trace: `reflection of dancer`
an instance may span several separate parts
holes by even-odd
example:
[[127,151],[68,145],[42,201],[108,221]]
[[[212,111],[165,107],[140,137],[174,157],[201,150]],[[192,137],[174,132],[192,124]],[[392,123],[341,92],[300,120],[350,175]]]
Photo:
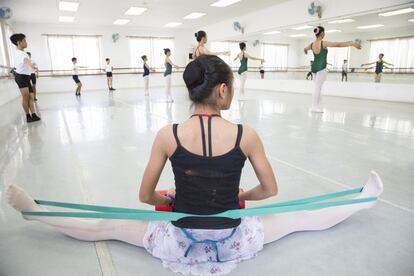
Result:
[[365,64],[361,64],[361,67],[375,64],[375,66],[369,67],[364,69],[366,70],[370,69],[375,68],[375,82],[379,83],[380,81],[381,83],[381,79],[384,67],[388,69],[394,69],[386,65],[393,66],[395,66],[394,65],[383,60],[384,54],[380,53],[379,56],[379,60],[375,62]]
[[228,51],[220,52],[210,52],[205,46],[205,45],[207,42],[207,35],[205,31],[203,31],[201,30],[194,34],[198,43],[198,45],[193,54],[193,58],[196,58],[203,55],[229,55],[229,53]]
[[151,69],[147,62],[148,62],[148,59],[146,55],[141,56],[141,57],[144,63],[143,66],[143,77],[145,86],[144,90],[145,92],[145,96],[148,96],[149,94],[149,77]]
[[[163,205],[172,204],[174,211],[195,214],[215,214],[228,210],[239,209],[239,200],[261,200],[274,196],[277,192],[276,180],[271,166],[267,158],[260,138],[252,128],[230,122],[220,116],[221,110],[229,109],[233,95],[233,75],[229,66],[216,56],[205,56],[197,59],[189,64],[183,74],[190,98],[194,105],[194,115],[182,123],[166,126],[159,131],[155,139],[150,158],[142,179],[139,196],[141,201],[151,205]],[[87,241],[110,240],[118,240],[142,247],[155,257],[161,259],[164,266],[184,274],[190,273],[200,275],[211,274],[212,270],[221,274],[230,272],[239,262],[253,258],[263,248],[263,244],[275,241],[291,233],[299,231],[310,231],[327,229],[341,222],[361,210],[373,207],[375,202],[368,202],[287,213],[237,219],[218,217],[189,217],[172,222],[168,221],[152,221],[97,219],[86,219],[32,216],[24,218],[42,222],[53,226],[59,231],[74,238]],[[44,211],[24,190],[16,186],[10,186],[5,193],[9,204],[19,211]],[[174,175],[176,190],[171,189],[167,196],[162,196],[155,191],[159,178],[168,159],[170,160]],[[260,184],[244,192],[239,190],[240,177],[246,160],[251,162]],[[377,197],[382,191],[382,183],[377,173],[372,173],[371,177],[357,198]]]
[[172,68],[173,66],[177,68],[179,67],[173,63],[170,58],[171,54],[171,50],[169,48],[165,48],[164,50],[165,58],[165,63],[164,61],[165,66],[165,70],[164,75],[166,82],[166,92],[167,102],[173,102],[174,100],[172,99],[171,92],[171,80]]
[[264,66],[264,62],[262,61],[260,65],[259,70],[261,78],[262,79],[264,79],[265,70],[263,69],[265,69]]
[[346,58],[343,62],[341,76],[342,74],[342,82],[343,82],[345,78],[345,80],[347,83],[348,65]]
[[247,78],[248,68],[248,59],[256,60],[260,60],[263,64],[264,60],[264,59],[259,58],[249,55],[246,51],[246,44],[243,42],[239,43],[239,44],[241,52],[236,56],[234,60],[240,59],[240,67],[239,65],[238,73],[240,77],[240,95],[239,100],[244,100],[245,87],[245,83]]
[[77,96],[81,96],[81,90],[82,84],[80,80],[79,79],[78,72],[79,68],[83,68],[81,67],[76,65],[77,63],[77,58],[75,57],[73,57],[72,60],[73,65],[72,70],[72,79],[75,81],[76,85],[75,95]]
[[106,63],[105,70],[107,78],[107,81],[108,89],[111,91],[117,90],[112,87],[113,79],[113,67],[114,66],[110,65],[110,59],[108,58],[105,59]]
[[323,112],[320,107],[320,98],[322,86],[326,79],[328,71],[327,70],[327,61],[328,47],[347,47],[351,46],[361,50],[361,44],[352,41],[346,42],[336,42],[322,41],[325,36],[324,28],[321,26],[319,26],[314,29],[314,33],[316,37],[315,41],[309,45],[304,49],[305,54],[307,54],[309,50],[312,50],[314,57],[314,61],[311,68],[314,75],[315,83],[315,87],[314,91],[312,95],[312,103],[311,112],[315,112],[319,113]]

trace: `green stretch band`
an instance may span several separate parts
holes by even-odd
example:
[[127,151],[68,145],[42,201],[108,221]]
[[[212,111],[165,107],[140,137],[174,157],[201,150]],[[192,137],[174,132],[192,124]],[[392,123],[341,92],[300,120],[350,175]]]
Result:
[[312,197],[284,202],[265,205],[257,207],[243,209],[229,210],[218,214],[208,215],[199,215],[174,212],[164,212],[148,210],[111,207],[94,205],[78,204],[59,202],[36,200],[39,205],[45,205],[73,209],[91,211],[93,212],[31,212],[23,211],[22,214],[26,216],[39,216],[62,217],[95,218],[117,219],[140,220],[154,220],[175,221],[187,217],[224,217],[234,219],[250,216],[255,216],[306,210],[312,210],[336,206],[340,206],[359,203],[377,201],[376,197],[340,200],[341,201],[319,202],[326,200],[346,196],[352,194],[360,193],[363,188],[358,188],[340,192]]

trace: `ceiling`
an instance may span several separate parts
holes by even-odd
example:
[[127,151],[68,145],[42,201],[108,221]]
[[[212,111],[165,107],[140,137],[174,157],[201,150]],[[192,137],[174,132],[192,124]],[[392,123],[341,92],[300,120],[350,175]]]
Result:
[[[11,21],[15,22],[40,23],[70,25],[75,24],[79,25],[112,26],[115,19],[132,19],[127,25],[122,25],[129,27],[162,28],[166,23],[173,22],[183,22],[177,29],[193,29],[224,20],[235,17],[287,1],[288,0],[244,0],[224,8],[211,7],[210,5],[217,0],[147,0],[143,1],[123,0],[114,1],[112,0],[64,0],[66,1],[81,2],[77,12],[67,12],[59,11],[59,0],[1,0],[1,6],[12,8],[13,15]],[[141,7],[146,7],[149,9],[142,14],[137,16],[128,16],[123,14],[130,6]],[[192,12],[203,12],[208,14],[198,19],[190,20],[186,20],[182,18]],[[57,20],[59,16],[74,16],[76,20],[72,23],[61,23]]]
[[[406,14],[386,17],[378,16],[379,12],[374,12],[374,13],[358,16],[344,17],[328,20],[330,21],[349,18],[355,20],[354,22],[338,24],[330,24],[326,21],[321,20],[321,22],[312,24],[305,24],[312,26],[323,25],[326,31],[335,29],[342,31],[335,33],[327,33],[327,36],[337,36],[349,34],[368,33],[390,31],[398,29],[408,29],[412,30],[412,35],[414,35],[414,22],[409,22],[408,19],[414,19],[414,12]],[[304,25],[303,23],[298,25],[290,26],[279,28],[268,29],[256,34],[264,38],[290,37],[290,35],[301,34],[305,34],[305,37],[300,37],[297,39],[309,38],[313,37],[313,29],[299,30],[293,30],[290,28]],[[375,24],[381,24],[385,26],[383,27],[372,29],[357,29],[358,26],[373,25]],[[282,33],[271,35],[263,35],[264,32],[272,31],[277,30]]]

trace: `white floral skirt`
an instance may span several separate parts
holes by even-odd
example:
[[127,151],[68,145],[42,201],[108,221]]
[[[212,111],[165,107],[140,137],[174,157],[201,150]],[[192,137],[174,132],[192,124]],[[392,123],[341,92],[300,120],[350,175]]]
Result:
[[222,275],[228,273],[236,267],[237,263],[254,258],[263,247],[264,239],[263,225],[258,217],[247,217],[242,219],[241,223],[238,227],[234,228],[220,230],[200,229],[182,229],[174,226],[168,221],[150,221],[143,241],[145,249],[153,256],[162,260],[163,266],[172,270],[172,271],[184,274],[203,275]]

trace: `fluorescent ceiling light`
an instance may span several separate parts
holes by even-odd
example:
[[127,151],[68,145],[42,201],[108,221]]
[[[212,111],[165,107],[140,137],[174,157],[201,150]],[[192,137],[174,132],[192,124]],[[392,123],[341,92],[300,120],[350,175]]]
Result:
[[118,19],[114,21],[113,24],[116,25],[124,25],[130,22],[130,20],[128,19]]
[[330,24],[337,24],[348,23],[356,21],[353,19],[343,19],[339,20],[336,20],[327,22]]
[[325,33],[336,33],[341,32],[341,30],[333,29],[329,30],[326,30]]
[[166,24],[165,23],[164,27],[175,27],[180,25],[183,23],[177,22],[171,22]]
[[295,35],[291,35],[289,36],[295,38],[298,37],[304,37],[307,35],[303,34],[293,34]]
[[264,35],[269,35],[278,34],[281,32],[279,31],[271,31],[269,32],[265,32]]
[[217,1],[211,4],[210,6],[217,7],[226,7],[230,5],[234,4],[241,1],[242,0],[221,0]]
[[414,22],[414,19],[410,19],[407,21],[411,22]]
[[378,24],[374,25],[368,25],[356,27],[359,29],[369,29],[382,27],[385,26],[381,24]]
[[384,17],[397,15],[404,14],[414,12],[414,8],[407,8],[405,9],[397,10],[389,12],[381,13],[379,13],[379,16],[386,16]]
[[146,11],[147,9],[148,8],[136,7],[131,7],[123,14],[128,15],[139,15]]
[[199,18],[206,15],[206,13],[194,12],[192,13],[191,13],[187,15],[184,17],[182,18],[187,19],[194,19]]
[[59,4],[59,10],[64,11],[77,11],[80,3],[78,2],[72,2],[60,1]]
[[314,27],[307,25],[303,25],[305,26],[301,26],[293,28],[291,29],[293,30],[301,30],[310,29]]
[[72,22],[74,21],[74,17],[64,16],[59,16],[59,22]]

